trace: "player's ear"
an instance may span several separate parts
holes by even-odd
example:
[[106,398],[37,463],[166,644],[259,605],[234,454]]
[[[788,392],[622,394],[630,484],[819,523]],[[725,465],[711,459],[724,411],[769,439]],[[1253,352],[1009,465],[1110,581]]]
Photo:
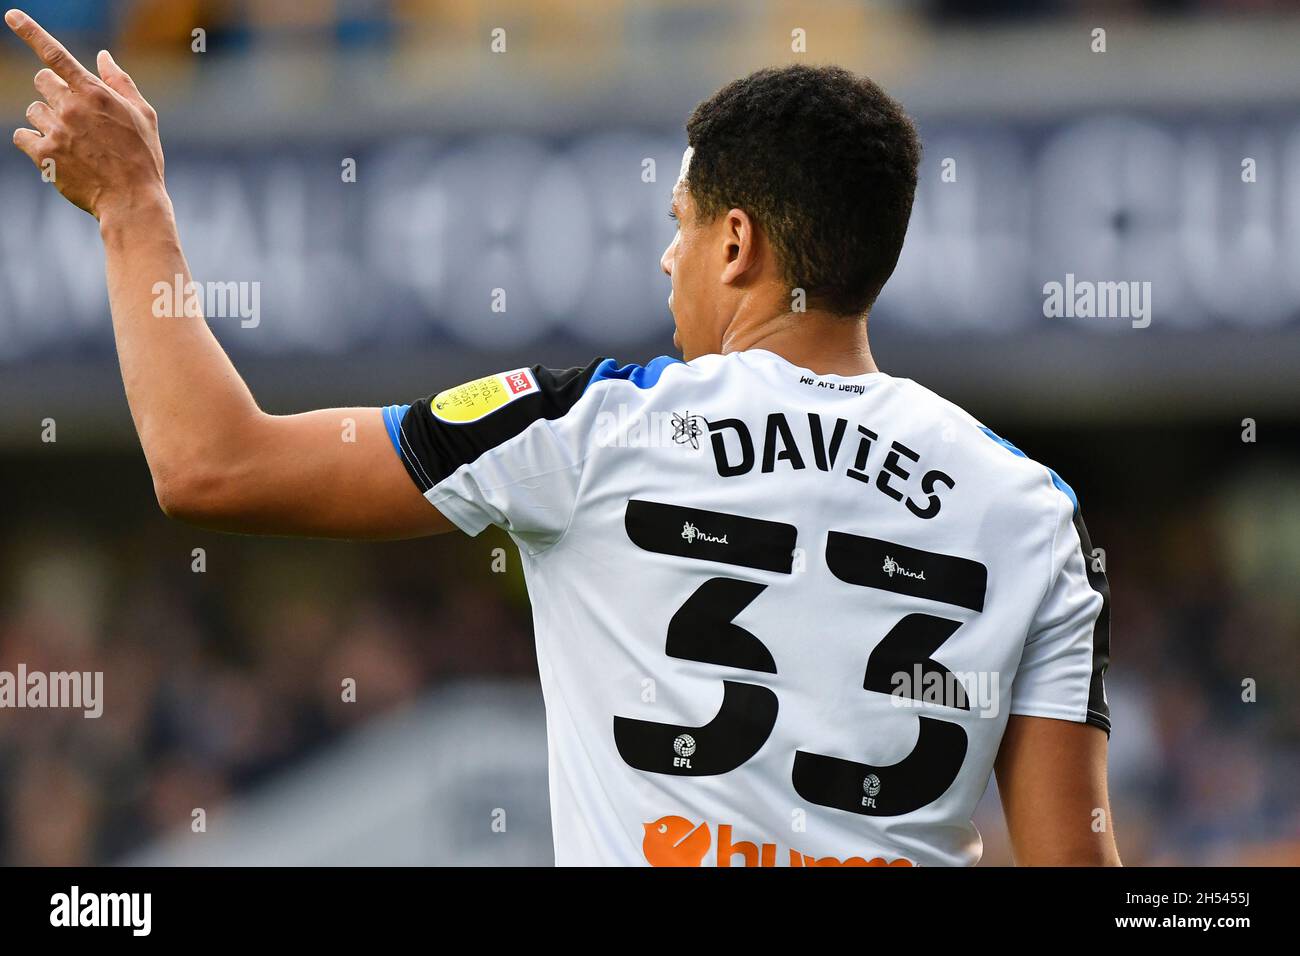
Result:
[[749,214],[739,208],[732,208],[722,216],[722,238],[725,264],[722,275],[722,281],[727,284],[735,283],[753,271],[758,262],[759,248],[759,238],[756,226]]

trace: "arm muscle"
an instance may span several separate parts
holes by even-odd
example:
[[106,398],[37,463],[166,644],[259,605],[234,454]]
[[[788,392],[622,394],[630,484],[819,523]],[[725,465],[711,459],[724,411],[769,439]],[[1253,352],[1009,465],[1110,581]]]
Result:
[[1114,838],[1107,791],[1106,772],[1107,737],[1103,731],[1091,725],[1038,717],[1014,715],[1010,716],[995,765],[998,786],[1017,864],[1022,865],[1121,865]]

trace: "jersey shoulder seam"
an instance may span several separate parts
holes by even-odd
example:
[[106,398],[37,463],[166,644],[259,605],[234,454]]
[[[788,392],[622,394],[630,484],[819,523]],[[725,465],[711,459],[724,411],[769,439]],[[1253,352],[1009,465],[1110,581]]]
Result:
[[[585,477],[585,464],[595,451],[595,443],[588,442],[581,457],[570,468],[576,467],[579,471],[570,512],[563,528],[555,540],[544,548],[530,554],[531,557],[539,557],[552,551],[565,540],[572,525],[582,496],[582,490]],[[595,418],[599,418],[610,389],[602,387],[594,414]],[[591,391],[591,386],[601,382],[620,381],[616,379],[601,379],[589,383],[584,393],[570,410],[578,405]]]
[[[483,450],[472,460],[463,462],[453,471],[438,482],[430,484],[423,496],[433,505],[456,498],[454,493],[446,492],[438,493],[438,489],[464,471],[472,468],[492,454],[500,452],[512,446],[538,427],[553,428],[555,423],[563,421],[581,404],[588,394],[588,390],[584,390],[583,394],[561,414],[553,418],[539,416],[514,435],[504,441]],[[584,464],[589,452],[579,459],[557,468],[534,472],[503,482],[483,487],[484,491],[495,491],[508,488],[523,482],[571,470]],[[595,415],[599,413],[605,397],[601,394]],[[550,549],[553,545],[533,553],[540,554]],[[412,455],[413,459],[418,463],[418,457]]]
[[[570,512],[563,529],[553,542],[546,547],[530,555],[534,557],[539,557],[551,552],[566,540],[577,513],[578,506],[582,499],[584,484],[586,477],[585,464],[598,448],[594,443],[588,443],[581,458],[575,465],[581,469]],[[601,378],[590,382],[587,390],[588,394],[594,386],[602,386],[599,402],[594,414],[598,419],[609,395],[614,389],[613,383],[621,382],[633,388],[644,391],[646,388],[626,378]],[[654,383],[659,384],[670,369],[681,367],[689,367],[688,363],[674,361],[664,365]]]

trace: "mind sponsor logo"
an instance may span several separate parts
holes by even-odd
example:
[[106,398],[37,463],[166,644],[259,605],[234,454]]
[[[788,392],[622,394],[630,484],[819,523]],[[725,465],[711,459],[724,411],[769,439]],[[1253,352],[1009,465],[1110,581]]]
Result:
[[698,541],[709,543],[725,545],[729,543],[726,533],[720,536],[712,535],[699,529],[688,521],[684,523],[681,537],[689,543],[694,543]]

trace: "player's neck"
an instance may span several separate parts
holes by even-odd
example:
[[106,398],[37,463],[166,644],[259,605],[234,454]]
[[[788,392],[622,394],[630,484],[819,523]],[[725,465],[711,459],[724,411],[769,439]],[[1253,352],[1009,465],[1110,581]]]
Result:
[[869,346],[866,318],[858,320],[819,310],[811,310],[804,312],[786,312],[761,319],[747,321],[739,315],[729,326],[723,337],[721,350],[723,354],[751,349],[761,349],[775,353],[793,364],[819,374],[860,375],[878,371]]

